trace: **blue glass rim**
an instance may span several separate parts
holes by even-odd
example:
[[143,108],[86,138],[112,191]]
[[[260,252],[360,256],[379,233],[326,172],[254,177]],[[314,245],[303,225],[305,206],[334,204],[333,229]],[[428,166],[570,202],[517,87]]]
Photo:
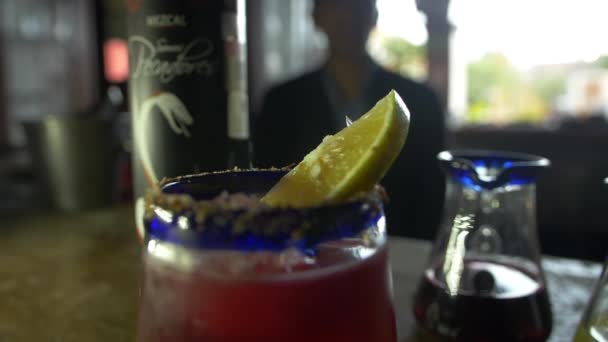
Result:
[[515,152],[491,150],[448,150],[439,153],[437,157],[440,163],[448,176],[453,180],[465,186],[477,187],[485,189],[492,189],[503,186],[510,185],[526,185],[535,183],[542,171],[546,168],[550,166],[550,162],[547,158],[535,155]]
[[373,191],[345,203],[324,205],[306,208],[271,207],[261,205],[250,208],[223,207],[209,204],[209,200],[226,190],[231,194],[241,192],[251,195],[259,195],[264,193],[284,175],[287,170],[235,170],[186,176],[168,180],[162,183],[160,188],[146,195],[146,213],[144,219],[147,239],[154,239],[196,249],[220,249],[242,251],[280,251],[290,248],[296,248],[308,255],[314,255],[318,245],[323,242],[353,237],[358,235],[369,228],[384,224],[383,198],[379,191]]

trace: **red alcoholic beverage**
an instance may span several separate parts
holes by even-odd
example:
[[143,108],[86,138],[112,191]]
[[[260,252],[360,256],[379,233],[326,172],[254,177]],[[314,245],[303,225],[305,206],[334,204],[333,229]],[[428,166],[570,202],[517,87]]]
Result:
[[[138,342],[199,341],[211,342],[228,341],[275,341],[280,342],[329,341],[396,342],[396,330],[392,299],[392,290],[383,214],[380,202],[371,198],[338,206],[307,209],[244,209],[216,210],[212,205],[206,206],[205,219],[197,224],[195,218],[201,202],[179,204],[174,211],[164,193],[146,222],[148,238],[144,255],[145,272],[138,332]],[[200,191],[212,193],[208,188],[225,186],[242,191],[257,193],[256,184],[272,184],[282,172],[244,171],[187,178],[164,188],[164,192],[187,193],[201,199]],[[221,221],[221,227],[214,226]]]

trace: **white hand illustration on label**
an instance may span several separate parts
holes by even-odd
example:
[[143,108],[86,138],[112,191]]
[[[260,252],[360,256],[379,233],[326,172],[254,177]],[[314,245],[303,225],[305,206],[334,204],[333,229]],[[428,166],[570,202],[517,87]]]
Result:
[[187,127],[193,125],[194,120],[187,108],[177,96],[171,93],[166,92],[162,92],[146,99],[142,102],[141,107],[137,112],[137,121],[135,124],[136,145],[138,150],[138,154],[143,167],[146,178],[149,183],[157,183],[158,177],[153,166],[150,153],[149,146],[146,142],[146,127],[147,121],[156,107],[165,118],[170,128],[178,135],[182,135],[187,138],[192,137]]

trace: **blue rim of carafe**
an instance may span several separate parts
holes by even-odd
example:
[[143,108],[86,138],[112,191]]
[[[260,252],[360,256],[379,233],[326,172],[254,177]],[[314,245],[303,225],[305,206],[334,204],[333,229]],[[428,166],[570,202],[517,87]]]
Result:
[[539,156],[528,154],[512,152],[487,150],[451,150],[438,153],[438,159],[445,171],[451,179],[465,186],[473,187],[483,189],[493,189],[504,186],[511,185],[527,185],[535,183],[543,170],[550,165],[550,161],[546,158]]
[[[246,209],[205,206],[205,201],[213,198],[225,191],[229,193],[263,194],[285,174],[286,170],[233,170],[231,171],[185,176],[164,182],[159,192],[152,201],[148,200],[144,221],[146,230],[146,238],[169,242],[184,247],[207,250],[218,249],[240,251],[279,251],[291,248],[296,248],[308,255],[314,255],[317,246],[323,242],[355,237],[369,228],[384,225],[384,216],[382,198],[378,192],[374,191],[348,202],[307,208],[279,208],[262,206]],[[186,205],[177,205],[170,198],[179,198],[181,194],[193,199]]]

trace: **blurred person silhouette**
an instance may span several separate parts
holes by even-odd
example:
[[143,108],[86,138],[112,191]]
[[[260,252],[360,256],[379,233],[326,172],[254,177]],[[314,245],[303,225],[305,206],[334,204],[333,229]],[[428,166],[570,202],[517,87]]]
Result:
[[346,126],[346,116],[355,121],[393,88],[399,93],[411,112],[411,124],[405,147],[389,172],[381,182],[387,190],[390,200],[386,207],[389,233],[427,239],[433,237],[441,215],[443,199],[443,177],[435,157],[444,148],[444,124],[443,111],[437,97],[431,89],[424,85],[385,70],[374,62],[366,51],[368,36],[375,26],[378,13],[375,0],[314,0],[313,17],[316,26],[326,34],[328,39],[328,58],[322,67],[275,87],[268,92],[254,126],[255,160],[257,167],[283,166],[298,162],[319,144],[326,135],[334,134]]

